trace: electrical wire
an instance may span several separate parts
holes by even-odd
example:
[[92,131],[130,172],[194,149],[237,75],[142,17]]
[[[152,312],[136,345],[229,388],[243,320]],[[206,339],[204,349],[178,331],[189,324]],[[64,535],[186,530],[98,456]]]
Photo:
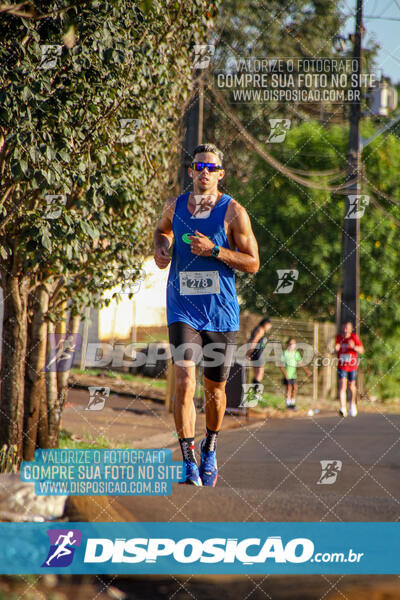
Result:
[[400,227],[400,221],[398,220],[386,209],[372,196],[370,196],[370,200],[373,205],[379,210],[383,212],[395,223],[397,227]]
[[[357,177],[342,184],[336,186],[322,185],[316,182],[308,180],[294,172],[272,156],[271,154],[261,147],[257,140],[250,134],[242,124],[239,119],[235,116],[222,96],[210,83],[207,87],[216,101],[223,109],[228,118],[235,124],[241,136],[245,139],[246,143],[252,147],[264,160],[274,168],[292,180],[306,187],[336,193],[340,190],[347,189],[351,186],[357,183]],[[314,176],[325,177],[327,172],[319,172],[313,171]],[[301,173],[310,177],[310,172],[302,171]],[[345,170],[341,175],[346,176]]]

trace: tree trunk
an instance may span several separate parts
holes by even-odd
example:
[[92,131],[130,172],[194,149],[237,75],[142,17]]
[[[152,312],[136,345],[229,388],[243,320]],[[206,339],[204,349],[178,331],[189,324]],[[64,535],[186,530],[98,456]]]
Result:
[[22,458],[23,438],[24,391],[25,364],[27,336],[27,301],[29,280],[25,278],[19,278],[12,270],[12,264],[9,269],[2,268],[3,308],[4,306],[3,323],[1,377],[1,397],[0,408],[1,412],[0,425],[0,445],[4,444],[17,446],[18,457]]
[[61,415],[65,404],[67,400],[69,375],[80,325],[80,315],[71,316],[67,329],[63,322],[60,322],[57,327],[57,335],[55,332],[55,325],[49,323],[49,333],[52,332],[51,337],[49,334],[50,343],[57,351],[59,358],[56,371],[49,372],[47,380],[48,400],[49,434],[49,443],[51,447],[57,447],[61,423]]
[[[39,446],[38,433],[40,418],[44,413],[40,409],[41,405],[46,406],[46,394],[45,375],[47,324],[45,319],[48,308],[49,296],[44,286],[40,286],[29,295],[29,308],[33,313],[28,328],[27,361],[25,376],[25,399],[24,436],[24,460],[33,460],[35,448]],[[41,442],[40,447],[46,447],[47,435],[43,438],[43,425],[41,431]],[[45,432],[47,434],[47,426]]]
[[68,381],[75,351],[80,324],[81,319],[80,315],[75,315],[70,317],[66,334],[66,342],[64,345],[65,354],[64,355],[64,368],[58,371],[57,376],[58,386],[57,384],[58,391],[59,403],[61,414],[67,400],[68,392]]
[[[58,445],[58,434],[59,412],[57,386],[57,377],[56,368],[51,367],[49,371],[46,372],[47,407],[48,419],[48,442],[50,448],[56,448]],[[55,328],[55,324],[49,321],[48,326],[48,340],[47,353],[48,359],[52,358],[54,354],[56,346]]]
[[44,394],[42,395],[39,410],[39,418],[37,434],[37,444],[39,448],[50,448],[49,432],[48,419],[48,413],[47,394],[46,383],[44,380]]

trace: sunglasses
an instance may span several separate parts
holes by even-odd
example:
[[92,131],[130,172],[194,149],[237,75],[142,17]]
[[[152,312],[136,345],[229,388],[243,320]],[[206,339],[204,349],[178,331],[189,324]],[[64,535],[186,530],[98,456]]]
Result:
[[207,168],[210,173],[218,171],[223,169],[223,167],[214,163],[194,162],[193,162],[191,166],[195,171],[200,172],[204,170],[204,168]]

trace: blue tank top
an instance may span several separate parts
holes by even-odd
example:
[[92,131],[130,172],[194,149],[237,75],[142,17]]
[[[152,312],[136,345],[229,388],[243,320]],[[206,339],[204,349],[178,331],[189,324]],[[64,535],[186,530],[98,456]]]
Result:
[[171,263],[167,286],[167,317],[168,325],[178,321],[187,323],[197,331],[203,330],[219,332],[239,330],[239,309],[235,285],[235,274],[233,269],[217,258],[197,256],[191,253],[189,235],[195,235],[196,229],[222,248],[230,248],[224,225],[225,216],[231,197],[223,194],[207,218],[194,217],[187,208],[189,193],[184,193],[177,198],[172,225],[174,237]]

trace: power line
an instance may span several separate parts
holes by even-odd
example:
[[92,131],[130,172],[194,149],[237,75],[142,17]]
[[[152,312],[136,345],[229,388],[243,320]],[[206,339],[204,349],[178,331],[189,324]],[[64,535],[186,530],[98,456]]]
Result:
[[380,15],[380,16],[384,16],[383,15],[392,4],[393,2],[393,0],[390,0],[386,7],[385,8]]
[[400,21],[400,18],[392,17],[387,17],[373,16],[369,16],[365,15],[364,18],[365,19],[372,19],[381,20],[396,21]]
[[400,221],[399,221],[386,209],[372,196],[371,196],[370,200],[373,205],[379,210],[385,213],[387,216],[389,218],[395,223],[397,227],[400,227]]
[[400,59],[398,58],[390,52],[383,46],[381,46],[381,49],[385,51],[390,57],[400,63]]
[[[400,201],[394,199],[387,194],[377,188],[373,184],[373,193],[390,202],[395,205],[400,206]],[[362,179],[371,187],[371,184],[367,178],[364,172],[361,175]]]
[[[225,113],[236,126],[240,134],[251,147],[269,164],[274,168],[289,178],[303,186],[314,189],[318,189],[335,193],[340,190],[346,189],[357,181],[357,177],[336,186],[322,185],[304,178],[295,173],[293,170],[288,168],[260,146],[259,142],[252,136],[242,124],[239,119],[235,116],[222,96],[210,83],[208,87],[217,103],[222,107]],[[318,172],[319,177],[325,177],[327,172]],[[310,172],[302,171],[303,175],[309,176]],[[314,172],[314,177],[317,172]]]

